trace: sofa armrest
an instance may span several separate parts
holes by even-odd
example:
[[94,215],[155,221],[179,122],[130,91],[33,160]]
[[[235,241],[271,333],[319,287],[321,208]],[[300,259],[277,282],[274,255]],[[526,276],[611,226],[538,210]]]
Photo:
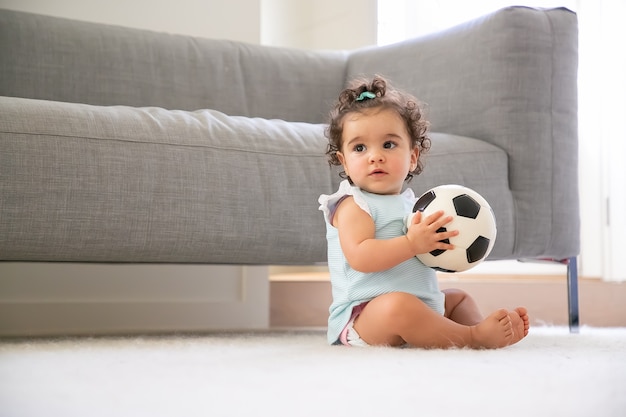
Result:
[[514,200],[515,234],[514,257],[550,257],[565,258],[579,254],[579,233],[577,119],[577,15],[566,9],[537,9],[522,7],[510,7],[440,33],[381,48],[369,48],[354,52],[349,58],[348,75],[379,73],[385,75],[397,86],[408,90],[426,103],[433,131],[459,135],[480,139],[502,148],[509,157],[509,184]]

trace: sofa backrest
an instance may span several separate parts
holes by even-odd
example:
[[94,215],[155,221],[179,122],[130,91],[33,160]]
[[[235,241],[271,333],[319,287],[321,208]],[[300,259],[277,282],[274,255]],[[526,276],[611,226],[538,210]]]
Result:
[[267,47],[231,41],[206,39],[91,23],[0,9],[0,95],[99,105],[125,105],[139,107],[158,107],[181,110],[216,109],[226,114],[317,123],[325,120],[331,103],[344,84],[347,54],[340,52],[311,52],[292,49]]

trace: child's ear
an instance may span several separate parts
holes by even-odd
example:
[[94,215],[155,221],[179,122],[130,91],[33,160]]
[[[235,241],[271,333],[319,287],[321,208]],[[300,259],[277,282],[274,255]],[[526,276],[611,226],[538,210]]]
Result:
[[344,170],[346,173],[346,175],[348,175],[347,170],[347,168],[345,164],[345,158],[343,154],[339,151],[337,151],[336,154],[339,161],[344,169]]
[[416,146],[411,152],[410,169],[411,172],[415,170],[417,168],[417,164],[419,159],[419,154],[420,156],[419,150]]

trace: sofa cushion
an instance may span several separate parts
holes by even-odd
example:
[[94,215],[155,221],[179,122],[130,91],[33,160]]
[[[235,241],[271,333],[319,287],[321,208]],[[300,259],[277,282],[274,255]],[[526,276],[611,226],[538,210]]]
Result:
[[331,174],[324,155],[326,143],[321,125],[229,116],[216,111],[170,111],[159,108],[104,107],[35,100],[0,97],[0,196],[0,258],[6,260],[134,262],[186,262],[252,264],[309,263],[326,260],[323,218],[316,212],[318,194],[332,192]]

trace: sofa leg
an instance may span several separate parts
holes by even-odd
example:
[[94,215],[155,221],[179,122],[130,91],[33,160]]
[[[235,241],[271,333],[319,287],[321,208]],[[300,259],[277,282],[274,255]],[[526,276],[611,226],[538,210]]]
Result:
[[579,333],[579,315],[578,282],[578,278],[577,257],[572,257],[562,261],[567,264],[567,280],[568,302],[568,320],[570,333]]
[[568,321],[570,333],[579,333],[579,307],[578,284],[578,279],[577,256],[564,259],[551,258],[517,259],[521,262],[540,262],[557,263],[566,265],[567,269],[567,285],[568,307]]

